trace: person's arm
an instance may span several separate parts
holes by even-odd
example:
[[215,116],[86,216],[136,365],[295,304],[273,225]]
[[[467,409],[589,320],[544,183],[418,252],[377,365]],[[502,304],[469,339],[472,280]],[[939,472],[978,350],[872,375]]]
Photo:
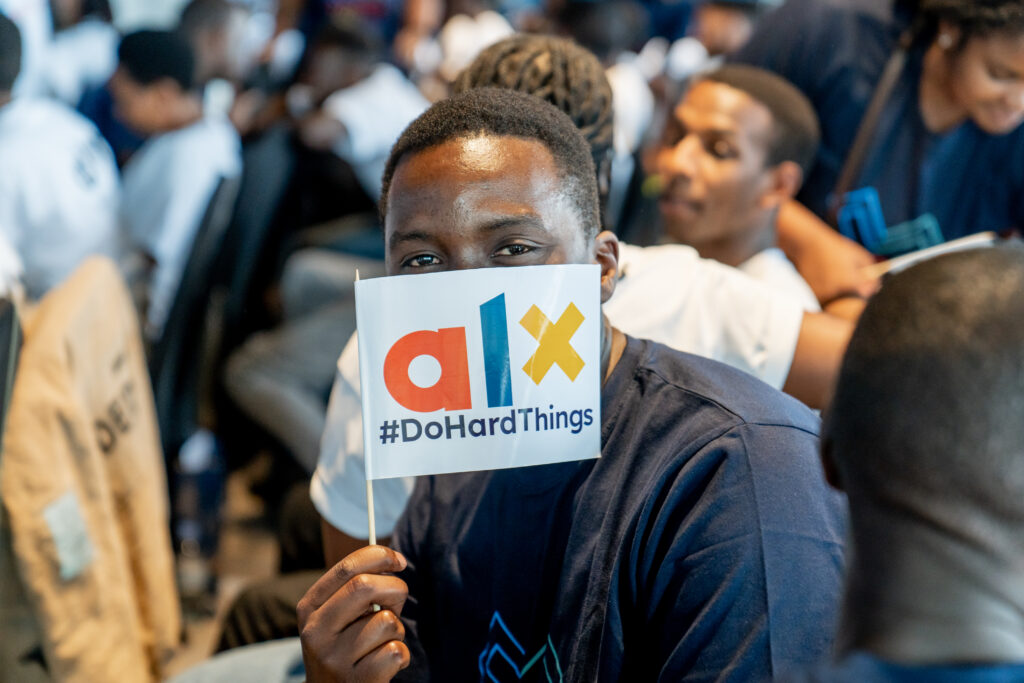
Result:
[[331,567],[308,591],[297,606],[300,637],[307,682],[312,683],[332,681],[388,681],[410,664],[410,652],[404,642],[405,632],[400,616],[408,594],[408,588],[404,581],[392,574],[407,568],[406,560],[401,554],[380,546],[370,546],[358,550]]
[[804,313],[792,362],[783,388],[784,392],[797,398],[812,408],[824,409],[830,400],[842,359],[854,326],[853,322],[823,313]]
[[874,256],[861,246],[838,233],[808,209],[795,200],[790,200],[781,207],[777,218],[778,244],[808,283],[824,307],[834,300],[849,295],[864,297],[870,296],[878,287],[878,278],[865,275],[863,268],[874,263]]
[[647,495],[651,512],[635,536],[630,581],[621,581],[629,609],[617,611],[630,616],[639,635],[625,641],[624,664],[619,680],[670,681],[767,681],[784,667],[809,665],[829,653],[841,589],[843,521],[841,498],[828,489],[818,467],[817,438],[805,429],[785,426],[742,424],[691,454],[674,482]]

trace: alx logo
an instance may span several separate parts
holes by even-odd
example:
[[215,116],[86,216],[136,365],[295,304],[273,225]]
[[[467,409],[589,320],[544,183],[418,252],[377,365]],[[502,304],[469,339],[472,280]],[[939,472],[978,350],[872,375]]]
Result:
[[[402,337],[388,351],[384,364],[384,381],[390,394],[401,406],[416,412],[452,411],[472,409],[471,389],[465,326],[413,332]],[[571,302],[554,323],[534,304],[518,323],[538,342],[538,348],[521,369],[538,385],[556,364],[573,382],[586,364],[569,342],[584,321],[584,316]],[[479,306],[488,408],[513,406],[508,332],[504,293]],[[420,387],[409,378],[409,366],[419,356],[432,356],[441,367],[440,377],[431,387]]]

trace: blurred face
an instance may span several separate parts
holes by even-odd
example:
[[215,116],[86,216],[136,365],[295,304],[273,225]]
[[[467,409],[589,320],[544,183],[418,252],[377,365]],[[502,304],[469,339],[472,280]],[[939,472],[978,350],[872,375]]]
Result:
[[712,3],[699,5],[696,11],[695,36],[705,47],[711,56],[734,53],[747,43],[754,29],[754,23],[750,15],[736,8]]
[[673,240],[700,249],[761,230],[770,222],[773,206],[767,203],[773,186],[771,169],[766,167],[767,150],[772,128],[771,116],[767,109],[742,92],[724,84],[703,81],[693,87],[678,104],[667,122],[655,159],[655,165],[665,184],[659,203],[666,231]]
[[562,189],[564,185],[550,151],[539,141],[511,137],[482,135],[478,137],[455,139],[405,157],[395,172],[389,192],[385,229],[387,271],[389,275],[434,272],[475,268],[594,262],[598,244],[615,238],[604,232],[595,240],[586,240],[580,215]]
[[952,97],[981,129],[990,134],[999,135],[1011,132],[1024,121],[1024,35],[999,33],[986,36],[970,38],[959,50],[948,54],[949,86]]
[[143,135],[149,135],[163,131],[165,126],[166,96],[164,91],[168,85],[159,83],[144,86],[133,79],[125,69],[119,67],[108,82],[108,87],[114,100],[116,115],[122,122]]

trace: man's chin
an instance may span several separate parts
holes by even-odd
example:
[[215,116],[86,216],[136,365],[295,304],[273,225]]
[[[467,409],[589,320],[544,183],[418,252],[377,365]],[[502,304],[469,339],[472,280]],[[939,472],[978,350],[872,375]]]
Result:
[[659,207],[666,233],[670,235],[684,235],[692,232],[699,219],[699,211],[691,203],[667,200],[659,200]]

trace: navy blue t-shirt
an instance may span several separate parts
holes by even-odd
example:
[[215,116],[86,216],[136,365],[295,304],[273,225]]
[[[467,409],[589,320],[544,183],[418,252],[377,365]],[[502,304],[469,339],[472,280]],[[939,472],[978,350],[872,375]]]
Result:
[[854,653],[835,664],[821,666],[812,670],[779,678],[784,683],[1019,683],[1024,680],[1024,663],[997,665],[974,665],[904,666],[883,661],[865,653]]
[[[939,136],[927,130],[921,117],[917,96],[924,48],[912,50],[898,83],[884,109],[855,189],[873,186],[877,191],[888,227],[932,213],[947,240],[981,231],[1024,227],[1024,126],[1002,137],[985,133],[970,120]],[[827,216],[828,202],[865,111],[886,64],[909,19],[893,8],[892,0],[792,0],[765,17],[749,43],[738,53],[736,60],[769,69],[787,78],[803,91],[813,103],[821,123],[822,142],[818,157],[798,198],[819,216]]]
[[394,544],[411,562],[403,576],[411,590],[403,615],[414,663],[400,680],[467,681],[753,681],[769,677],[781,667],[817,662],[829,652],[840,589],[844,516],[842,498],[827,488],[818,464],[818,419],[801,404],[738,370],[650,342],[631,339],[602,392],[602,455],[601,459],[524,468],[420,478],[394,533]]

